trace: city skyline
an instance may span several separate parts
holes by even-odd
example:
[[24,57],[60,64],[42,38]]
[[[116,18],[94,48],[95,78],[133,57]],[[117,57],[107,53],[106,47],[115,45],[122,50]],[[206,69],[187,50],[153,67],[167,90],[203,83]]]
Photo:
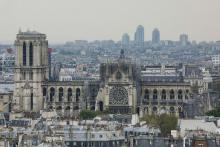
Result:
[[[0,0],[0,15],[2,22],[0,30],[1,34],[0,39],[0,43],[13,43],[15,33],[17,33],[20,27],[25,32],[27,29],[34,30],[48,34],[48,40],[52,43],[63,43],[67,41],[80,40],[82,39],[91,41],[96,40],[111,40],[119,41],[122,35],[127,32],[129,36],[131,36],[130,40],[134,40],[133,36],[138,25],[142,25],[145,30],[145,40],[151,40],[151,34],[154,28],[158,28],[161,33],[161,40],[179,40],[179,35],[184,33],[189,35],[189,40],[204,41],[218,41],[220,37],[219,27],[220,23],[217,19],[219,16],[220,2],[217,0],[213,0],[211,4],[209,1],[189,0],[178,2],[174,0],[166,1],[157,0],[157,1],[148,0],[146,1],[142,0],[138,3],[124,0],[118,1],[114,0],[108,1],[95,0],[91,2],[74,0],[75,1],[66,1],[65,3],[58,1],[53,1],[49,0],[45,1],[41,0],[37,1],[32,1],[24,0],[20,1],[8,0],[10,1]],[[5,15],[6,11],[8,15]]]

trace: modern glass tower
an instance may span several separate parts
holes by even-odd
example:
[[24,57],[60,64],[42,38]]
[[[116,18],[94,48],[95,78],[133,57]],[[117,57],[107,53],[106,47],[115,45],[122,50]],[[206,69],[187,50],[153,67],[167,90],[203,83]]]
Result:
[[137,28],[136,32],[135,33],[134,40],[136,44],[141,45],[144,43],[144,27],[141,25],[140,24]]
[[155,44],[159,44],[160,40],[160,31],[156,28],[155,28],[152,33],[152,43]]

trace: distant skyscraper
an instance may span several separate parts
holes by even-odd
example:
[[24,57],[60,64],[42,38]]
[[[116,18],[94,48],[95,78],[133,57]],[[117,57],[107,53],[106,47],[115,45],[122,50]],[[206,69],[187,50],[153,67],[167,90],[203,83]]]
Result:
[[180,40],[179,41],[181,46],[186,46],[188,43],[188,35],[186,34],[181,34],[180,36]]
[[140,45],[144,43],[144,27],[141,25],[140,24],[137,28],[136,33],[135,31],[135,36],[134,37],[135,43]]
[[123,33],[122,40],[122,45],[127,45],[125,46],[129,45],[130,39],[129,35],[126,33],[124,35]]
[[152,43],[155,44],[159,44],[160,40],[160,33],[158,29],[156,28],[155,28],[152,33]]

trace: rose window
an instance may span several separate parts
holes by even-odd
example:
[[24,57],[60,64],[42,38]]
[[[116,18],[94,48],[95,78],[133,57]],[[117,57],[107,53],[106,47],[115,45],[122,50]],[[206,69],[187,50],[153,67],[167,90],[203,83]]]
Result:
[[128,104],[128,94],[127,90],[123,87],[119,86],[117,86],[113,87],[110,91],[109,98],[109,104],[112,105],[123,105]]

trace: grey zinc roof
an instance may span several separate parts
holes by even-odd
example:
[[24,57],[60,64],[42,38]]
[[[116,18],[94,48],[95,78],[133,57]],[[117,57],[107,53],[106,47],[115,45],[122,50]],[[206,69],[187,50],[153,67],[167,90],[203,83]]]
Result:
[[182,82],[182,80],[183,82],[182,77],[178,76],[142,76],[142,81],[153,82]]
[[14,84],[9,84],[1,83],[0,86],[0,93],[8,93],[9,91],[13,91],[14,87]]

